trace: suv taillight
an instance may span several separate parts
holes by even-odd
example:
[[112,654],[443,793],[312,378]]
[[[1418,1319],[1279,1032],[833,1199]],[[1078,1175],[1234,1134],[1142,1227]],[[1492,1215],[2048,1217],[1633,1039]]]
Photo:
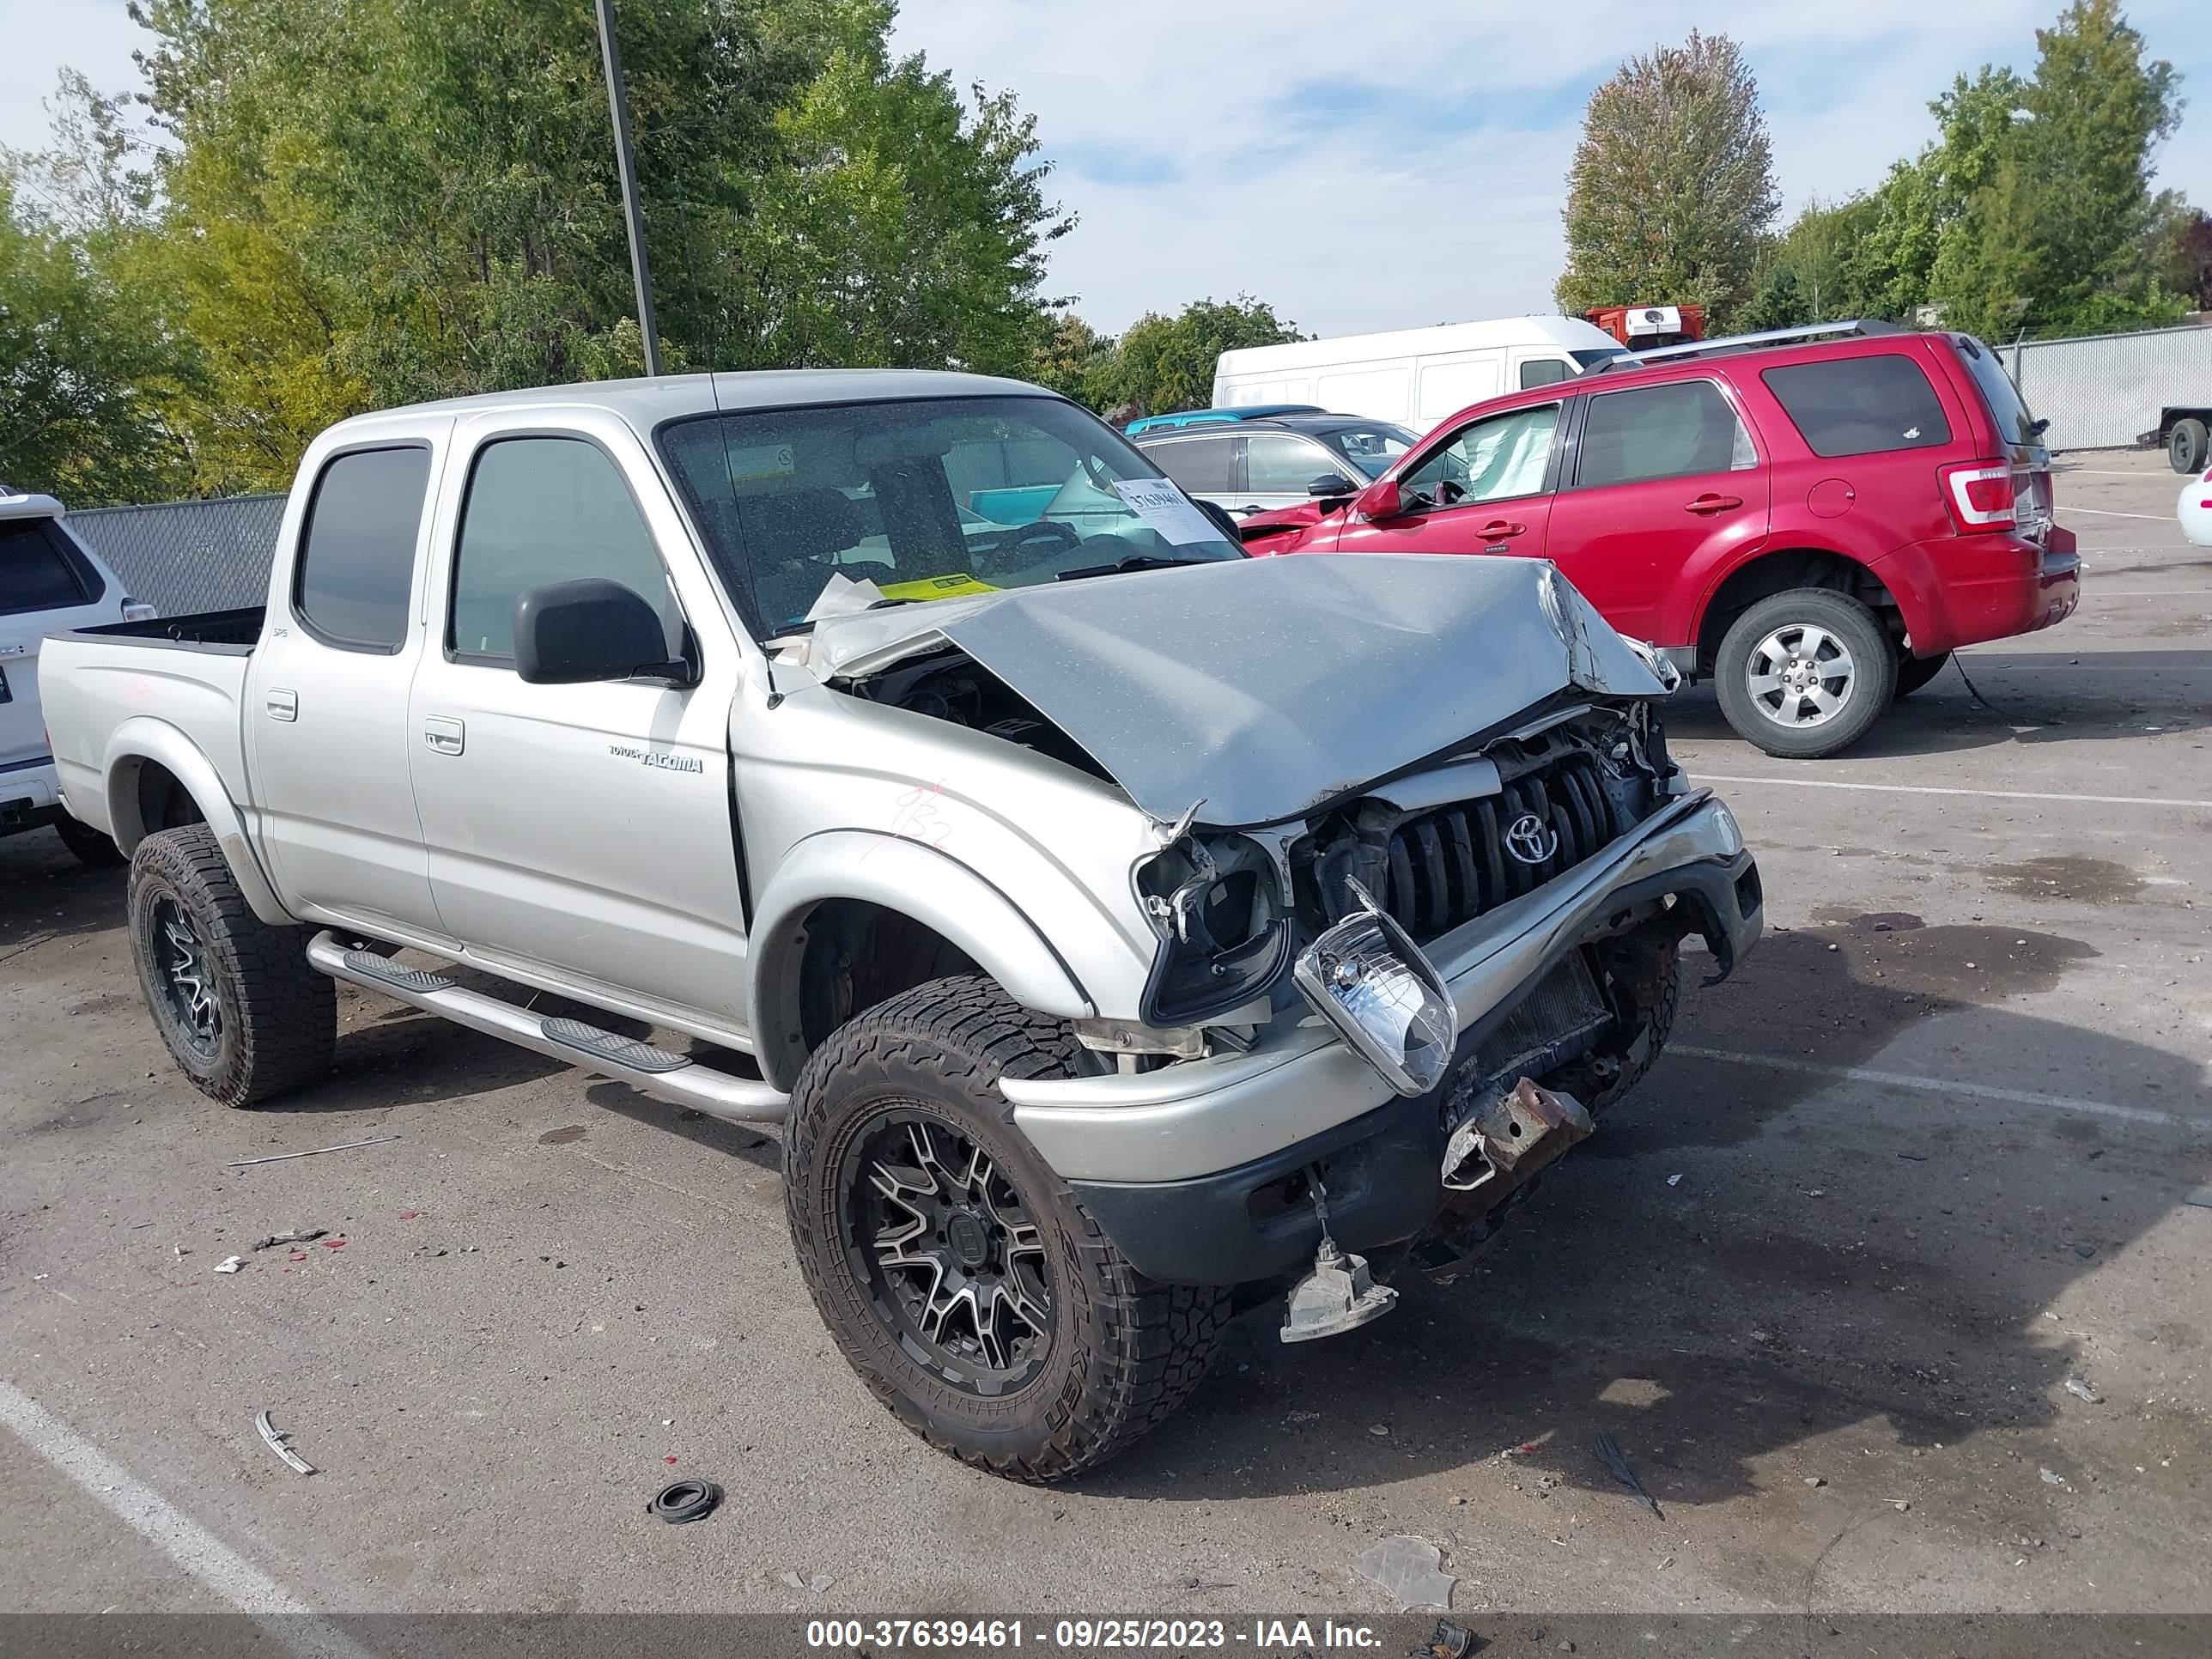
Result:
[[1941,473],[1951,513],[1962,532],[2011,528],[2016,524],[2016,489],[2014,472],[2008,465],[1969,464],[1942,468]]

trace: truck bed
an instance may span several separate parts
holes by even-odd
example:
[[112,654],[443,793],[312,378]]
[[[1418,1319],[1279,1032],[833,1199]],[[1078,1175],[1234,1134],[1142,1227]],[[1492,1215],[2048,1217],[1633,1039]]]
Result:
[[132,622],[123,622],[76,630],[58,637],[83,638],[118,643],[178,647],[241,655],[250,654],[261,633],[266,607],[253,606]]
[[88,628],[50,635],[42,650],[41,685],[45,716],[62,790],[73,815],[106,833],[115,834],[106,789],[111,745],[126,724],[137,733],[132,751],[143,755],[198,756],[212,766],[228,799],[243,806],[249,799],[243,749],[242,712],[251,656],[259,636],[264,610],[252,607]]

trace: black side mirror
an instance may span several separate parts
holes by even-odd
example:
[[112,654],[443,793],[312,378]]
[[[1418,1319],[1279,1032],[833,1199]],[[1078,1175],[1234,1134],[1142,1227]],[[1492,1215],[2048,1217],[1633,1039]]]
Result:
[[586,578],[527,589],[517,598],[514,635],[516,672],[523,681],[532,684],[572,684],[625,680],[639,675],[660,676],[684,684],[695,678],[690,664],[670,660],[662,622],[645,599],[629,588],[604,578]]
[[1317,476],[1306,487],[1306,495],[1315,498],[1347,498],[1359,493],[1365,485],[1351,481],[1339,473]]
[[1194,506],[1219,530],[1223,539],[1234,545],[1241,545],[1240,531],[1237,518],[1226,508],[1210,500],[1194,498]]

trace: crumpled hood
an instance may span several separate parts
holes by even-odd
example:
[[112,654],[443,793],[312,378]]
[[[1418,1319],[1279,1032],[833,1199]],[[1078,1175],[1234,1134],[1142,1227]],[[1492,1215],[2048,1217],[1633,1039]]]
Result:
[[860,678],[946,641],[982,665],[1082,745],[1145,812],[1171,822],[1203,798],[1199,820],[1226,828],[1279,823],[1442,750],[1570,686],[1622,696],[1662,696],[1670,687],[1547,562],[1507,557],[1316,554],[1239,560],[1078,580],[823,619],[806,647],[806,665],[820,678]]

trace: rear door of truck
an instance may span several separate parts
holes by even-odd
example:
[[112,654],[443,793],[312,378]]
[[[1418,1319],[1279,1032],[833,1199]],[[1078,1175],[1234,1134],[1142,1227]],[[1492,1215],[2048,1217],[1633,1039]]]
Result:
[[250,781],[262,842],[289,909],[307,920],[358,922],[413,935],[441,935],[411,787],[408,690],[422,653],[428,500],[445,459],[453,420],[410,416],[392,421],[385,436],[377,423],[349,426],[342,447],[311,448],[280,530],[264,637],[252,659],[245,713]]
[[[665,483],[635,433],[604,410],[540,405],[465,418],[438,505],[429,636],[412,690],[413,778],[436,904],[447,930],[495,967],[545,969],[728,1020],[744,1017],[744,917],[732,804],[728,725],[740,665],[735,638]],[[688,686],[664,678],[568,684],[526,684],[516,672],[513,637],[517,599],[526,589],[583,578],[611,579],[640,594],[661,616],[670,658],[690,657],[698,678]]]

